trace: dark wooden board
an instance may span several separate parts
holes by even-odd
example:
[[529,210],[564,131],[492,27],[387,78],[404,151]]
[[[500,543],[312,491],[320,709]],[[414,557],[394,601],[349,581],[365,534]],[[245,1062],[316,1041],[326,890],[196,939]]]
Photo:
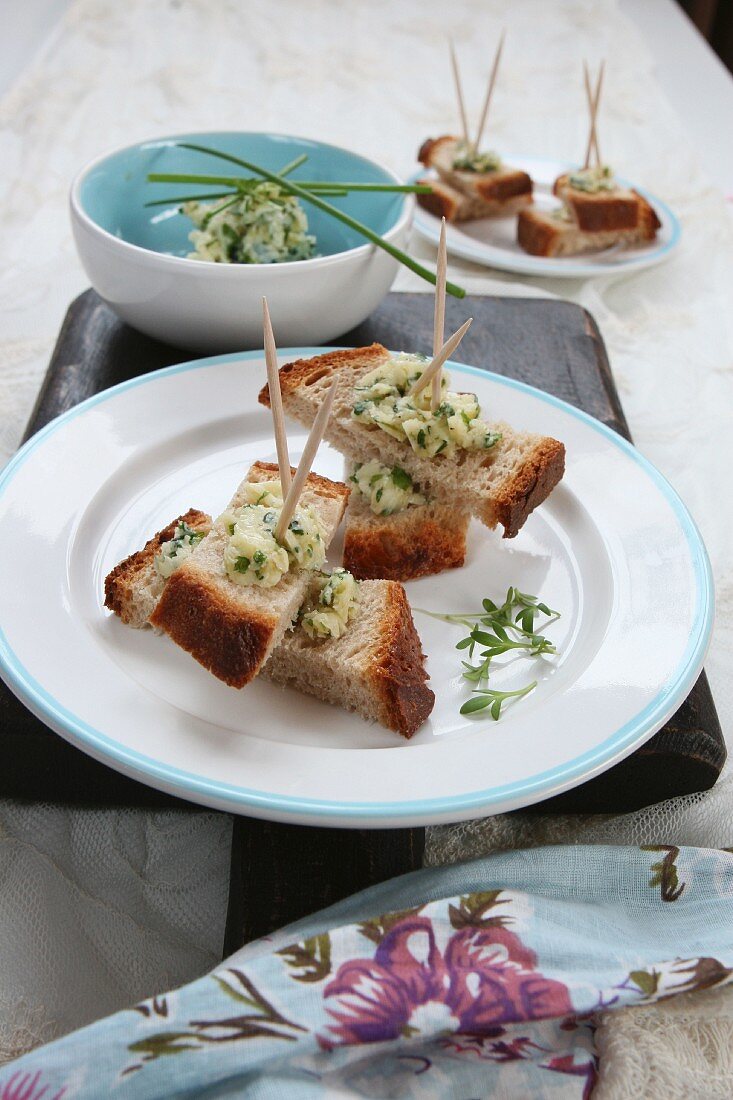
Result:
[[[232,882],[226,944],[227,950],[373,883],[420,866],[424,836],[420,829],[387,832],[312,829],[236,818],[232,854]],[[446,327],[457,327],[469,313],[476,318],[456,358],[531,383],[587,411],[628,437],[628,430],[598,330],[589,314],[574,304],[541,299],[477,298],[448,302]],[[538,812],[623,812],[679,794],[710,788],[715,781],[725,758],[724,742],[704,673],[685,704],[665,727],[632,756],[593,781],[537,807]],[[94,806],[192,806],[125,778],[73,748],[38,721],[0,683],[0,797]],[[185,353],[142,336],[121,323],[91,290],[71,304],[25,437],[29,437],[51,419],[92,394],[131,377],[189,358]],[[335,343],[355,346],[377,340],[395,348],[430,347],[432,339],[432,301],[427,294],[391,294],[367,322]]]

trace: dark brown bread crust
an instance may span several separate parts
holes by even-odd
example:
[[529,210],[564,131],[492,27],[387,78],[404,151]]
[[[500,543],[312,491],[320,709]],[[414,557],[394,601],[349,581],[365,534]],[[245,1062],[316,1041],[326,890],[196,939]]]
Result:
[[434,154],[441,145],[458,141],[459,139],[450,135],[446,135],[435,139],[429,138],[424,141],[421,146],[418,153],[418,161],[427,167],[431,167],[434,159]]
[[537,215],[532,208],[519,211],[517,225],[517,241],[528,254],[547,257],[553,255],[555,242],[558,236],[559,230]]
[[476,181],[476,192],[485,201],[502,203],[520,195],[531,195],[533,187],[531,178],[525,171],[515,170],[510,173],[505,173],[493,179],[491,173],[478,177]]
[[[357,353],[366,373],[371,368],[370,363],[376,364],[386,360],[389,356],[387,349],[377,342],[367,347],[333,352],[311,358],[296,360],[280,368],[279,375],[281,392],[296,392],[302,384],[306,386],[314,383],[332,370],[337,370],[343,364],[351,365]],[[258,394],[258,402],[270,408],[269,388],[267,383]]]
[[539,442],[534,452],[523,464],[519,472],[500,493],[497,504],[498,521],[504,528],[503,538],[514,538],[531,512],[544,501],[563,476],[565,467],[565,446],[560,442],[548,437]]
[[617,230],[630,230],[638,227],[644,230],[644,239],[652,239],[661,225],[655,211],[644,197],[636,191],[626,194],[615,194],[611,192],[601,192],[592,194],[577,190],[569,185],[569,177],[566,173],[556,180],[553,187],[554,194],[561,195],[572,208],[579,228],[585,232],[603,232]]
[[401,585],[391,581],[387,601],[387,608],[382,635],[375,651],[370,676],[374,688],[382,702],[380,720],[384,725],[409,739],[428,717],[434,707],[435,695],[425,682],[428,678],[424,665],[424,656],[419,636],[415,628],[406,594]]
[[392,523],[385,523],[384,527],[359,523],[358,518],[350,519],[348,513],[344,539],[343,564],[357,579],[382,579],[404,581],[438,573],[447,569],[463,566],[465,558],[467,525],[463,515],[453,528],[447,529],[430,517],[415,522],[412,528],[403,529]]
[[185,514],[181,515],[152,537],[141,550],[134,552],[117,565],[106,577],[104,586],[105,596],[104,606],[121,618],[123,622],[129,622],[128,605],[130,589],[140,572],[149,566],[153,558],[158,554],[163,543],[172,539],[179,524],[183,522],[193,529],[208,531],[211,525],[211,517],[197,509],[189,509]]
[[651,204],[641,195],[637,191],[633,191],[640,203],[640,222],[644,230],[643,239],[647,240],[651,240],[655,238],[657,232],[661,227],[661,222]]
[[440,218],[445,217],[447,222],[453,222],[459,220],[460,204],[453,193],[453,189],[447,187],[438,180],[432,180],[422,179],[418,183],[431,186],[432,190],[430,194],[417,194],[418,204],[432,214]]
[[182,566],[170,578],[150,620],[151,624],[162,629],[181,647],[218,678],[233,687],[242,688],[257,674],[278,623],[277,616],[259,616],[250,609],[244,610],[223,596],[219,588],[200,573],[191,574]]

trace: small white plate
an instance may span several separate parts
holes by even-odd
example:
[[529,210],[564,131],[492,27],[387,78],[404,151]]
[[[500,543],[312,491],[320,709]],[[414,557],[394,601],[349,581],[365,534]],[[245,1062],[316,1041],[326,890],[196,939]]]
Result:
[[[669,207],[657,197],[640,188],[636,188],[653,206],[661,222],[655,241],[625,248],[618,246],[594,253],[555,258],[530,256],[517,243],[517,217],[487,218],[447,226],[446,240],[448,251],[455,255],[484,266],[521,274],[571,278],[582,278],[616,275],[648,268],[667,259],[679,243],[681,231],[679,220]],[[570,164],[539,158],[506,156],[506,162],[529,173],[533,180],[535,205],[541,210],[556,209],[560,204],[552,193],[553,184],[559,175],[575,167]],[[439,241],[440,219],[417,205],[413,226],[422,236],[434,243]],[[413,182],[419,178],[429,178],[436,173],[422,171],[411,178]],[[619,180],[625,186],[632,186],[628,181]]]
[[[707,555],[690,517],[669,485],[631,446],[595,420],[528,386],[472,368],[450,363],[456,382],[477,392],[485,415],[563,439],[569,456],[564,480],[513,541],[472,523],[465,567],[407,585],[411,605],[438,611],[475,610],[483,596],[502,598],[509,584],[540,596],[563,617],[549,632],[559,651],[557,659],[515,663],[496,675],[496,685],[511,688],[537,678],[537,690],[507,710],[499,722],[461,717],[458,708],[469,695],[455,647],[463,631],[415,612],[437,701],[431,718],[409,743],[344,711],[262,681],[237,692],[216,680],[166,638],[126,627],[103,608],[103,579],[111,567],[190,505],[218,514],[253,459],[274,459],[270,415],[255,399],[267,373],[260,353],[199,360],[147,375],[100,393],[50,424],[22,448],[0,476],[0,575],[3,581],[0,673],[22,701],[48,725],[81,749],[128,775],[194,801],[255,816],[314,824],[385,827],[459,820],[523,806],[572,787],[609,767],[650,737],[685,698],[700,671],[711,628],[712,587]],[[320,473],[340,477],[342,457],[323,446],[315,464]],[[291,456],[298,458],[306,435],[297,427],[290,432]],[[318,348],[284,350],[280,361],[317,353]]]

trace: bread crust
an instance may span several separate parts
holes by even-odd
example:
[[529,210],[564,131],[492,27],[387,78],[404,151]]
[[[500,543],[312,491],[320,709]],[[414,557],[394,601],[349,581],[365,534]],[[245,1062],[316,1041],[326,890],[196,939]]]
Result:
[[432,167],[435,160],[440,151],[443,147],[459,141],[459,138],[449,135],[445,135],[435,139],[427,138],[422,144],[418,153],[418,160],[426,167]]
[[565,446],[549,436],[540,441],[532,454],[526,459],[517,475],[502,487],[498,495],[497,508],[500,523],[504,529],[503,538],[514,538],[534,508],[544,501],[563,476],[565,468]]
[[491,173],[481,176],[477,176],[475,188],[479,196],[487,202],[506,204],[508,200],[522,196],[532,196],[532,181],[528,173],[517,169],[511,169],[500,175]]
[[141,550],[134,552],[113,568],[105,579],[104,586],[105,599],[104,606],[119,616],[124,623],[129,624],[133,621],[132,591],[141,573],[152,567],[155,556],[160,552],[162,544],[172,539],[179,524],[186,523],[191,529],[208,531],[212,520],[207,514],[195,509],[191,508],[149,539]]
[[639,210],[640,220],[632,229],[604,229],[591,233],[580,228],[575,222],[555,221],[546,214],[531,208],[520,212],[517,224],[517,241],[528,254],[547,257],[566,255],[578,255],[585,252],[607,248],[617,244],[633,244],[654,239],[660,223],[652,207],[646,202]]
[[434,706],[435,694],[426,684],[428,676],[424,666],[425,659],[420,639],[414,624],[409,604],[403,587],[395,582],[391,582],[387,596],[387,607],[382,631],[369,672],[369,677],[381,702],[380,722],[409,739],[429,716]]
[[603,232],[615,230],[628,230],[639,228],[643,239],[652,239],[661,225],[654,209],[640,193],[634,190],[622,188],[607,192],[590,193],[571,187],[569,173],[559,176],[553,186],[553,193],[564,200],[572,208],[578,227],[585,232]]
[[[351,492],[350,487],[341,482],[336,482],[324,476],[311,471],[308,475],[304,486],[316,491],[321,498],[343,501],[345,507]],[[279,466],[275,463],[262,462],[258,460],[252,464],[248,474],[249,481],[262,481],[279,480]],[[295,477],[296,469],[290,466],[291,476]]]
[[549,257],[555,254],[561,230],[559,225],[555,226],[541,216],[533,209],[519,211],[517,225],[517,239],[520,246],[529,254],[538,256]]
[[[293,361],[280,368],[279,373],[281,391],[283,395],[296,392],[302,385],[307,387],[327,374],[344,366],[350,366],[356,357],[363,364],[365,373],[380,363],[389,359],[389,353],[383,345],[376,342],[366,347],[330,352],[308,359],[301,359]],[[265,384],[259,393],[258,402],[270,408],[269,385]]]
[[435,516],[429,506],[414,506],[392,516],[377,517],[372,514],[366,501],[364,512],[355,502],[353,497],[346,514],[343,556],[344,566],[358,579],[385,579],[405,581],[439,573],[445,570],[462,566],[465,559],[467,531],[470,517],[467,513],[439,504],[439,515]]
[[183,565],[172,574],[150,619],[151,624],[164,630],[176,644],[194,656],[200,664],[230,686],[240,688],[246,685],[258,672],[278,624],[278,617],[261,615],[249,608],[246,612],[224,596],[219,587],[201,573],[189,573]]
[[432,191],[428,194],[422,193],[417,195],[418,204],[432,214],[439,218],[445,217],[446,221],[452,223],[466,220],[462,213],[469,208],[463,195],[439,179],[420,179],[417,183],[430,186]]

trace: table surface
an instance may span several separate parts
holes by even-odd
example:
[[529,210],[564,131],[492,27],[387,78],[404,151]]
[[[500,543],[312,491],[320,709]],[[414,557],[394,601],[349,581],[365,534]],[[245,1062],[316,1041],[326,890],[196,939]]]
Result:
[[[637,26],[654,58],[657,80],[680,118],[705,170],[726,195],[733,197],[733,142],[723,140],[733,113],[733,78],[726,68],[675,0],[620,0],[620,8]],[[58,22],[73,0],[30,0],[15,8],[12,20],[6,21],[0,41],[0,96],[5,92],[57,29]]]
[[[81,165],[106,148],[160,133],[225,126],[299,131],[353,147],[356,122],[360,149],[407,174],[419,138],[455,123],[446,59],[443,0],[400,0],[400,4],[362,7],[312,0],[302,21],[298,0],[248,0],[248,5],[150,4],[148,0],[27,0],[6,24],[0,45],[0,91],[14,81],[0,111],[6,252],[0,282],[0,463],[17,447],[68,302],[88,285],[73,250],[66,208],[68,181]],[[720,196],[733,194],[733,148],[718,140],[733,113],[733,81],[672,0],[555,0],[548,6],[529,0],[455,0],[450,13],[471,102],[480,102],[497,27],[505,20],[510,34],[491,118],[497,146],[572,158],[584,140],[579,58],[609,58],[602,136],[611,163],[632,167],[634,178],[671,203],[683,222],[679,252],[665,266],[621,280],[523,280],[451,260],[449,275],[473,293],[565,297],[588,308],[599,323],[633,436],[640,450],[666,474],[692,511],[710,550],[719,594],[717,632],[706,664],[725,733],[733,732],[733,575],[730,556],[731,502],[720,487],[720,471],[733,467],[733,337],[729,309],[733,283],[731,212]],[[219,815],[95,813],[0,803],[0,942],[12,945],[0,990],[0,1058],[6,1033],[46,1038],[205,971],[220,951],[228,880],[228,821]],[[651,837],[649,819],[620,819],[614,843],[656,842],[673,832],[675,843],[729,845],[733,781],[725,777],[705,806],[692,812],[669,808]],[[351,33],[351,63],[335,73],[329,57]],[[413,237],[414,254],[434,264],[435,250]],[[401,274],[395,289],[425,290],[410,274]]]

